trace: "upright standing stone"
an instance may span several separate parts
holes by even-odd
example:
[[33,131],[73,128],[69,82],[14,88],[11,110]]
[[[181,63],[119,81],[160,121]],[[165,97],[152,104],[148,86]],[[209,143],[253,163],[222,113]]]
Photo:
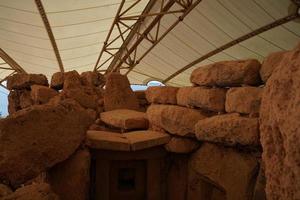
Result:
[[268,80],[263,93],[261,106],[260,119],[261,142],[263,147],[263,161],[265,164],[265,173],[267,182],[266,189],[267,199],[286,199],[293,200],[300,199],[300,163],[300,124],[299,122],[300,116],[300,48],[299,47],[294,50],[285,54],[283,59],[273,72],[271,76]]
[[89,117],[88,113],[73,100],[69,99],[61,102],[55,105],[37,105],[20,111],[0,121],[0,180],[15,187],[35,177],[44,171],[58,163],[67,159],[79,146],[84,139],[88,127],[93,123],[93,119]]
[[191,75],[191,82],[198,85],[203,86],[218,86],[222,87],[239,86],[243,84],[250,85],[257,85],[261,83],[259,72],[260,68],[260,64],[257,60],[253,59],[248,60],[228,61],[224,61],[215,63],[198,68],[193,71]]
[[105,111],[108,111],[118,109],[129,109],[138,110],[139,108],[139,103],[136,96],[130,87],[130,85],[129,81],[127,77],[118,73],[112,73],[107,76],[105,91],[104,98],[104,107]]
[[50,87],[56,90],[61,90],[63,88],[64,78],[64,73],[62,72],[57,72],[53,74],[51,80]]
[[230,148],[226,148],[212,144],[208,143],[204,143],[191,157],[189,161],[189,170],[198,174],[203,178],[219,188],[222,188],[226,195],[226,199],[235,200],[251,200],[255,180],[258,168],[258,164],[257,159],[253,156],[245,153],[241,153],[234,149]]
[[285,53],[289,52],[287,51],[281,51],[279,52],[274,52],[268,55],[264,60],[261,67],[260,71],[260,75],[263,82],[266,83],[268,79],[272,74],[272,73],[276,67],[280,65],[280,63],[284,57]]
[[90,154],[88,150],[79,150],[73,154],[70,158],[63,162],[58,164],[49,170],[49,174],[48,178],[52,189],[62,200],[87,200],[89,195],[90,177],[90,166],[91,158]]

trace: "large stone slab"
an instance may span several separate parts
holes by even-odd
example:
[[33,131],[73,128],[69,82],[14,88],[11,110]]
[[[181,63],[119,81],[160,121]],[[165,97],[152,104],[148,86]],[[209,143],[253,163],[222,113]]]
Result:
[[50,99],[59,94],[58,93],[56,90],[55,90],[45,86],[36,85],[32,85],[31,88],[31,99],[33,100],[34,104],[43,104],[47,103]]
[[48,86],[48,82],[47,77],[41,74],[32,74],[18,73],[8,77],[7,82],[7,87],[9,90],[16,89],[30,89],[30,86],[35,84],[38,85],[43,85]]
[[134,131],[123,134],[113,132],[103,131],[87,131],[87,140],[86,142],[88,146],[94,149],[116,150],[117,151],[135,151],[144,149],[165,144],[170,140],[170,136],[167,134],[149,130],[147,131]]
[[217,88],[194,87],[183,87],[178,90],[177,95],[177,104],[180,105],[190,107],[198,107],[202,109],[218,112],[221,112],[225,110],[225,101],[226,91],[225,89]]
[[198,121],[198,122],[195,126],[195,131],[197,139],[202,141],[206,141],[220,143],[231,146],[238,145],[252,145],[256,146],[259,145],[259,126],[257,118],[253,118],[241,117],[236,112],[232,114],[218,115]]
[[191,82],[197,85],[204,86],[217,86],[224,87],[246,85],[259,85],[261,81],[259,73],[260,68],[260,64],[257,60],[253,59],[248,60],[228,61],[223,61],[200,67],[194,70],[191,75]]
[[149,130],[145,131],[137,131],[129,132],[124,134],[127,139],[128,139],[131,146],[131,150],[134,151],[140,150],[156,146],[159,146],[165,144],[170,140],[170,136],[167,134],[155,131],[152,131]]
[[78,147],[83,140],[87,129],[93,121],[85,110],[80,107],[77,103],[71,100],[66,100],[54,105],[37,105],[17,112],[4,119],[0,120],[0,177],[1,181],[8,183],[14,186],[18,186],[28,180],[33,178],[54,165],[68,158]]
[[147,129],[148,127],[148,122],[147,118],[146,113],[133,110],[123,109],[119,109],[110,111],[100,113],[100,119],[105,123],[108,125],[122,129],[126,130],[137,129]]
[[280,63],[284,57],[284,55],[289,51],[281,51],[279,52],[275,52],[271,53],[263,60],[260,71],[260,75],[263,82],[266,83],[268,79],[272,74],[272,73],[276,67],[280,65]]
[[2,200],[60,200],[60,198],[54,193],[48,183],[34,183],[30,185],[27,185],[18,189],[13,193],[3,198],[0,199]]
[[294,50],[285,54],[283,59],[273,72],[271,76],[268,80],[263,92],[260,115],[260,129],[261,133],[260,137],[263,148],[263,161],[265,164],[265,173],[267,182],[266,189],[267,199],[289,199],[293,200],[300,199],[300,167],[299,163],[300,157],[300,124],[299,122],[300,116],[300,49],[299,46]]
[[200,147],[200,142],[194,139],[181,137],[175,137],[177,136],[173,137],[172,137],[170,141],[165,145],[165,149],[170,152],[177,153],[181,153],[186,154],[190,153],[194,151]]
[[64,90],[63,92],[66,96],[75,100],[83,107],[86,108],[88,108],[96,110],[97,106],[97,103],[98,99],[97,95],[93,92],[90,93],[86,91],[84,87],[81,87],[77,88],[73,88]]
[[225,106],[226,112],[230,113],[232,112],[236,112],[244,114],[250,114],[259,113],[261,101],[262,91],[263,93],[263,88],[255,87],[238,87],[234,88],[230,88],[227,93],[226,96],[226,102]]
[[91,156],[88,150],[84,149],[83,150],[79,150],[74,153],[71,157],[61,163],[58,164],[49,170],[47,179],[53,190],[62,200],[88,200],[89,198],[90,174],[90,170]]
[[211,183],[226,193],[226,199],[235,200],[250,200],[252,196],[254,184],[257,173],[258,167],[258,163],[256,158],[248,154],[238,152],[237,150],[231,148],[227,148],[208,143],[204,143],[199,150],[194,153],[189,161],[189,172],[194,172],[200,175],[205,182]]
[[172,134],[178,135],[181,136],[194,136],[195,131],[194,127],[197,122],[202,119],[206,118],[206,116],[203,112],[196,110],[179,106],[171,105],[151,105],[147,110],[147,116],[150,124],[153,126],[162,128],[168,132]]
[[86,144],[91,148],[93,149],[97,149],[112,150],[119,151],[130,151],[130,144],[126,137],[122,134],[113,132],[105,131],[97,131],[91,130],[87,132]]
[[13,193],[12,189],[5,185],[0,183],[0,199],[3,199],[4,197],[9,195]]
[[104,100],[104,107],[105,111],[108,111],[118,109],[129,109],[138,110],[139,108],[139,103],[137,98],[130,87],[130,85],[129,81],[127,77],[118,73],[110,73],[107,77],[105,89]]
[[168,104],[177,104],[176,95],[179,88],[170,86],[156,86],[154,87],[148,87],[146,91],[146,95],[147,101],[151,103]]

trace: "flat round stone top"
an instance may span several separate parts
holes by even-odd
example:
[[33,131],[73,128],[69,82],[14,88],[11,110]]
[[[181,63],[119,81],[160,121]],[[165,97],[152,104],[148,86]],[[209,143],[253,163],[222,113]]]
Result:
[[148,121],[146,115],[146,113],[133,110],[125,109],[116,109],[118,110],[106,111],[108,112],[103,112],[100,114],[100,118],[105,124],[113,126],[119,128],[127,130],[136,129],[147,129],[148,127]]
[[154,131],[146,130],[144,131],[135,131],[122,134],[113,132],[103,131],[87,131],[87,137],[86,142],[89,147],[93,149],[101,149],[119,151],[135,151],[144,149],[165,144],[170,140],[170,136],[167,134]]

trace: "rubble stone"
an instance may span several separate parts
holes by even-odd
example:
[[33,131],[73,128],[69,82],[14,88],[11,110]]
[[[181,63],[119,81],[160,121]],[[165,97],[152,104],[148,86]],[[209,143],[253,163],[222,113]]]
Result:
[[[21,90],[20,92],[19,90],[20,96],[20,106],[22,109],[25,108],[29,107],[33,105],[33,102],[31,96],[31,92],[28,90]],[[41,86],[44,87],[46,86]]]
[[84,139],[87,128],[93,123],[93,119],[91,119],[84,109],[79,106],[74,100],[69,99],[61,102],[57,105],[36,105],[13,114],[4,119],[0,120],[0,168],[0,181],[10,184],[15,187],[35,177],[45,170],[66,159],[73,153]]
[[178,90],[177,95],[177,104],[180,105],[190,107],[190,106],[194,107],[198,107],[202,109],[218,112],[221,112],[225,110],[225,101],[226,91],[225,89],[217,88],[194,87],[183,87]]
[[197,122],[201,119],[207,118],[206,117],[206,115],[200,111],[188,108],[172,105],[150,105],[152,106],[148,107],[147,114],[148,119],[150,124],[164,129],[170,133],[173,134],[181,136],[194,136],[195,130],[194,132],[194,127]]
[[36,85],[32,85],[31,88],[31,99],[33,100],[34,104],[44,104],[46,103],[52,98],[58,94],[59,93],[55,90],[45,86]]
[[87,200],[89,195],[90,175],[90,170],[91,156],[88,150],[79,150],[72,155],[71,157],[64,161],[51,168],[49,172],[48,179],[52,189],[62,200]]
[[266,191],[267,199],[289,199],[293,200],[300,199],[300,167],[299,163],[300,157],[300,125],[299,121],[300,117],[300,103],[300,49],[298,45],[295,50],[285,54],[283,59],[273,72],[271,76],[268,80],[264,89],[261,106],[260,115],[260,138],[263,148],[262,158],[265,165],[265,173],[267,182],[266,187]]
[[13,193],[9,195],[4,197],[2,200],[59,200],[59,197],[51,190],[50,186],[46,183],[36,183],[22,187],[18,189]]
[[170,86],[156,86],[154,87],[148,87],[146,91],[146,97],[148,102],[152,103],[167,104],[171,104],[175,105],[177,104],[176,95],[179,88]]
[[104,77],[101,73],[89,71],[81,73],[81,81],[83,85],[87,86],[91,86],[96,87],[105,83],[105,81]]
[[66,96],[75,100],[83,107],[86,108],[88,108],[96,110],[97,106],[97,103],[98,99],[96,95],[97,94],[90,94],[85,91],[84,88],[80,87],[78,88],[74,88],[68,89],[63,91]]
[[261,101],[261,99],[263,88],[253,87],[238,87],[236,88],[230,88],[227,93],[226,96],[226,102],[225,109],[226,107],[226,112],[230,113],[232,112],[236,112],[244,114],[256,113],[260,113],[259,112]]
[[118,109],[128,109],[139,110],[139,104],[137,99],[130,87],[130,84],[127,77],[118,73],[112,73],[107,76],[105,92],[104,99],[104,107],[105,111],[108,111]]
[[193,171],[198,174],[203,178],[224,191],[226,195],[226,199],[235,200],[250,200],[252,197],[252,193],[256,176],[257,175],[258,165],[257,159],[255,157],[245,153],[239,153],[238,151],[231,148],[227,148],[208,143],[204,143],[191,157],[189,161],[189,171]]
[[172,137],[170,141],[165,145],[165,149],[170,152],[177,153],[186,153],[184,154],[190,153],[194,151],[199,148],[200,144],[199,142],[193,139],[181,137]]
[[282,51],[278,52],[274,52],[270,54],[266,57],[262,63],[262,65],[260,71],[260,75],[263,82],[266,83],[266,82],[271,75],[275,68],[280,65],[280,63],[284,57],[284,55],[289,51]]
[[64,73],[62,72],[57,72],[53,74],[51,80],[50,87],[56,90],[61,90],[63,88],[64,80]]
[[119,128],[127,130],[134,129],[147,129],[148,127],[148,122],[147,118],[146,113],[125,109],[119,109],[110,111],[104,112],[103,111],[100,115],[101,120],[108,125]]
[[0,199],[1,199],[8,195],[13,193],[13,191],[9,187],[5,185],[0,183]]
[[30,89],[30,86],[34,84],[39,85],[43,85],[48,86],[48,82],[47,77],[41,74],[32,74],[18,73],[8,77],[7,82],[7,87],[9,90],[16,89]]
[[20,95],[19,91],[15,90],[12,91],[11,90],[8,96],[8,113],[11,114],[12,114],[17,111],[21,109],[20,104]]
[[244,84],[247,85],[259,85],[261,81],[259,76],[260,64],[257,60],[253,59],[247,59],[249,60],[227,61],[223,61],[200,67],[194,70],[191,75],[191,82],[198,85],[203,86],[218,86],[222,87],[239,86]]
[[79,73],[77,71],[73,70],[74,71],[65,72],[64,75],[64,82],[63,87],[64,91],[65,91],[69,89],[78,89],[82,86],[81,81],[81,79]]
[[230,114],[218,115],[198,121],[198,122],[195,126],[195,131],[197,139],[203,141],[207,141],[212,142],[221,143],[225,145],[232,146],[239,144],[240,145],[248,145],[259,146],[259,126],[257,118],[252,118],[242,117],[236,113]]

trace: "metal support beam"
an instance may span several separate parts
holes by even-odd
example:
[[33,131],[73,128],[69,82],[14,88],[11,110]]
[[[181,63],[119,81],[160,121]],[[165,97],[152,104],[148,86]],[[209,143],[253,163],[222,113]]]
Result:
[[56,41],[54,36],[50,25],[45,11],[42,3],[41,0],[35,0],[35,2],[39,11],[41,17],[43,21],[45,28],[46,29],[51,43],[57,60],[59,67],[61,72],[64,72],[64,69],[61,57],[57,46]]
[[163,79],[163,83],[165,83],[172,79],[181,73],[185,71],[195,65],[225,50],[248,39],[260,34],[271,29],[286,23],[295,19],[299,17],[299,13],[294,13],[292,14],[277,20],[271,23],[257,29],[234,40],[227,43],[212,51],[211,51],[197,59],[193,61],[174,73],[164,80]]
[[[112,25],[111,32],[115,28],[120,34],[115,38],[107,38],[101,51],[95,66],[94,70],[97,71],[104,65],[111,61],[106,71],[106,73],[113,71],[119,71],[119,69],[125,65],[128,66],[128,72],[132,70],[151,50],[153,48],[188,14],[201,0],[183,0],[179,1],[173,0],[150,0],[144,10],[140,15],[126,15],[126,13],[142,0],[137,0],[123,12],[122,9],[122,2],[119,8],[113,24]],[[178,20],[167,29],[167,31],[163,31],[160,29],[161,21],[165,15],[175,14],[175,13],[179,15]],[[150,43],[149,49],[140,56],[137,56],[138,47],[142,41],[146,41]],[[111,44],[118,39],[122,39],[122,45],[118,48],[110,48]],[[110,54],[106,60],[100,60],[103,53]],[[120,26],[125,27],[125,31],[121,31]],[[108,52],[111,50],[109,49],[118,50],[117,52]],[[128,35],[124,35],[123,32],[129,31]],[[109,40],[113,42],[108,43]],[[134,24],[131,23],[135,20]],[[110,32],[108,36],[111,36]]]
[[1,48],[0,49],[0,56],[11,68],[17,72],[22,73],[26,73],[26,71],[12,58]]

